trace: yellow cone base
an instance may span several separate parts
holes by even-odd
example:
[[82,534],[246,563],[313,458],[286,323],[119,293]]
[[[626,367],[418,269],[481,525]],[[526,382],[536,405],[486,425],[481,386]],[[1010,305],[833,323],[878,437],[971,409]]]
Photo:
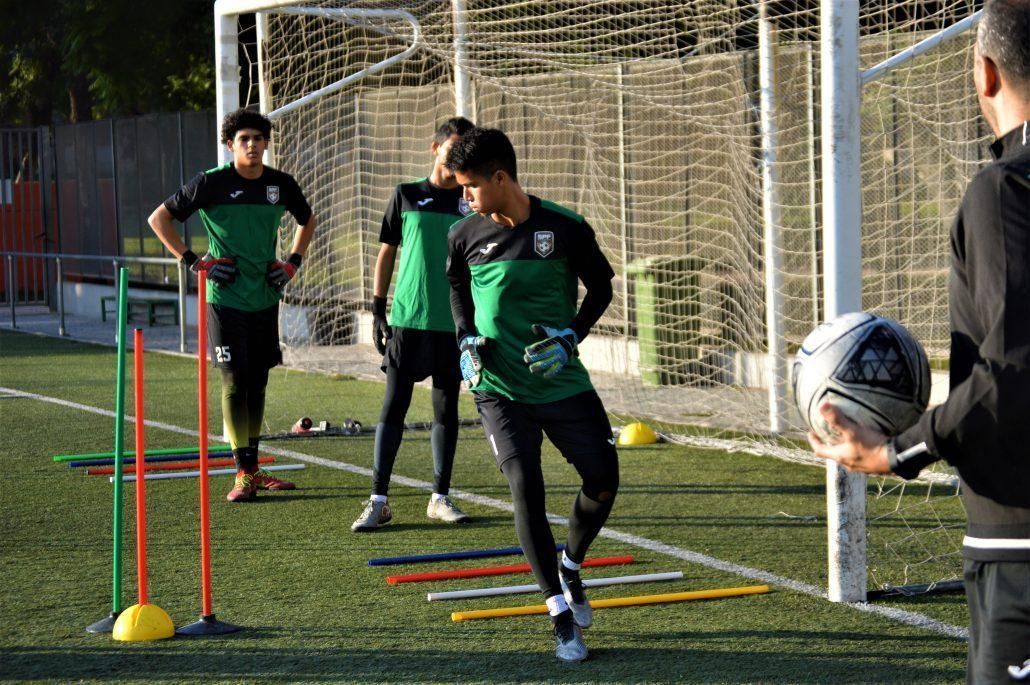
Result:
[[146,641],[170,638],[175,635],[175,627],[169,615],[161,608],[152,604],[137,604],[123,610],[114,624],[112,635],[115,640],[124,641]]
[[[589,601],[589,605],[595,609],[645,605],[649,604],[668,603],[768,593],[770,589],[768,585],[743,587],[637,596]],[[452,621],[461,621],[543,614],[548,614],[548,608],[545,604],[528,606],[455,612],[451,614]]]
[[627,425],[620,431],[618,441],[620,446],[628,446],[645,445],[657,443],[658,437],[652,428],[646,424],[641,422],[636,422]]

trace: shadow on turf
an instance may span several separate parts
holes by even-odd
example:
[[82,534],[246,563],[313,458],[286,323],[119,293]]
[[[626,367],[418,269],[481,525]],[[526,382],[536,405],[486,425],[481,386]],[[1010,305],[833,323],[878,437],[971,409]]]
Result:
[[[67,681],[92,677],[106,681],[144,678],[149,682],[173,681],[292,682],[509,682],[513,680],[628,683],[655,682],[706,683],[772,682],[810,683],[927,682],[961,682],[961,669],[926,667],[927,653],[900,655],[883,635],[790,633],[783,631],[731,631],[715,633],[632,634],[628,641],[670,642],[703,644],[716,641],[710,648],[596,648],[587,662],[575,665],[557,664],[545,642],[532,652],[462,651],[423,649],[395,649],[269,648],[251,642],[251,638],[283,637],[281,629],[257,627],[227,638],[189,640],[180,638],[161,642],[60,648],[2,647],[0,653],[5,678]],[[852,652],[820,653],[819,644],[843,639],[856,644]],[[793,653],[762,646],[765,638],[796,640],[800,646]],[[738,642],[743,639],[756,645],[746,653],[718,649],[721,640]],[[316,636],[320,642],[333,636],[320,633]],[[940,644],[938,638],[928,637],[927,641]]]

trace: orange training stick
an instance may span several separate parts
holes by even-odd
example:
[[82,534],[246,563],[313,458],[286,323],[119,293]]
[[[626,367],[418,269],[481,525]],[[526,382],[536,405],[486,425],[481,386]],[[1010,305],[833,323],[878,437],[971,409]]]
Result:
[[[135,391],[134,395],[135,405],[135,445],[137,462],[135,468],[138,478],[143,476],[145,448],[144,383],[143,329],[135,328],[134,333],[134,379]],[[136,490],[137,528],[137,568],[139,605],[148,604],[148,594],[147,573],[145,485],[141,484]],[[126,469],[133,467],[122,467]]]
[[[529,563],[525,564],[459,569],[447,571],[428,572],[387,576],[386,582],[392,585],[406,583],[490,576],[504,575],[531,572]],[[634,558],[631,554],[622,556],[601,557],[584,561],[581,567],[593,567],[629,564],[634,562]]]
[[[199,461],[184,461],[176,462],[149,464],[144,465],[144,472],[195,469],[199,467]],[[207,464],[211,467],[233,466],[235,462],[231,457],[221,459],[209,459]],[[114,467],[101,467],[87,470],[87,475],[114,475]],[[257,463],[275,463],[275,457],[260,457]],[[134,465],[127,465],[123,467],[123,473],[135,472],[139,475]]]

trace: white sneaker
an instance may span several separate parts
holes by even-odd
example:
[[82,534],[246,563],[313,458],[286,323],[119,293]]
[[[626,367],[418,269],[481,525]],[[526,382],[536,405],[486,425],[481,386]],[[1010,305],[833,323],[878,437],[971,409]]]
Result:
[[578,571],[573,571],[563,566],[560,567],[559,577],[562,591],[567,603],[572,611],[575,623],[582,628],[589,628],[592,624],[593,610],[585,595],[584,586]]
[[437,499],[431,498],[427,506],[426,514],[428,518],[437,519],[449,523],[472,523],[472,518],[460,510],[446,495]]
[[387,502],[377,501],[370,498],[367,502],[365,508],[362,513],[354,522],[351,526],[351,530],[355,532],[373,531],[392,520],[392,512]]
[[556,624],[553,629],[556,642],[556,656],[559,660],[567,662],[579,662],[585,660],[588,656],[588,650],[583,640],[580,626],[573,622],[561,624]]

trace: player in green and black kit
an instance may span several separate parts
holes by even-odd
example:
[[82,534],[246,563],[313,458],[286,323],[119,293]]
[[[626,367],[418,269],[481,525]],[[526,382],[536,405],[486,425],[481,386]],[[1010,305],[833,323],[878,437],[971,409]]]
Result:
[[[278,330],[278,305],[284,285],[296,274],[313,233],[316,220],[299,186],[290,175],[262,164],[273,125],[261,114],[243,109],[227,114],[222,123],[221,136],[234,158],[229,164],[198,174],[150,214],[149,224],[165,246],[194,271],[206,271],[210,285],[207,293],[210,353],[222,375],[222,412],[237,466],[237,477],[227,499],[234,502],[253,500],[257,489],[279,490],[294,489],[294,485],[258,468],[258,439],[261,431],[269,369],[282,362]],[[208,235],[208,254],[200,258],[186,246],[172,221],[184,221],[197,211]],[[298,224],[289,258],[280,262],[276,251],[280,221],[287,210]]]
[[[448,119],[437,130],[430,147],[435,163],[429,177],[397,186],[390,199],[380,233],[381,247],[375,267],[373,300],[374,344],[383,358],[382,369],[386,374],[386,390],[375,437],[372,491],[363,511],[350,527],[354,531],[374,531],[393,518],[386,497],[394,463],[402,438],[404,420],[416,382],[432,375],[432,403],[434,416],[431,437],[434,471],[434,489],[427,507],[427,516],[450,523],[467,523],[472,520],[454,504],[448,495],[458,432],[458,400],[461,379],[453,336],[454,326],[449,304],[449,285],[446,277],[447,233],[452,224],[471,212],[453,173],[444,165],[452,144],[474,124],[461,117]],[[402,257],[389,320],[386,314],[388,293],[399,246]]]
[[[450,231],[448,275],[452,288],[451,303],[459,341],[461,373],[472,391],[495,459],[508,481],[512,493],[517,535],[544,595],[554,626],[558,659],[577,662],[588,656],[580,629],[592,624],[592,613],[578,572],[588,549],[610,514],[619,483],[618,460],[608,416],[575,350],[611,301],[613,272],[583,216],[525,193],[517,182],[515,153],[509,139],[499,130],[475,128],[453,146],[447,161],[476,213],[454,225]],[[553,535],[546,517],[541,459],[542,434],[546,435],[582,477],[582,487],[572,506],[568,536],[559,571]],[[585,296],[577,311],[578,282],[586,286]]]

